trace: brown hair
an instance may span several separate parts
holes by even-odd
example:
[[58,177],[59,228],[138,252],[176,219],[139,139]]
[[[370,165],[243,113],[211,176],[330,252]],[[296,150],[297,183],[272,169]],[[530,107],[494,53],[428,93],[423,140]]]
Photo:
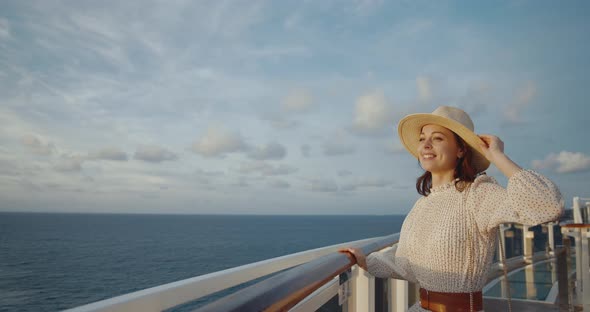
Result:
[[[454,173],[454,178],[459,178],[455,183],[455,188],[460,192],[464,191],[475,179],[477,173],[472,164],[472,151],[468,145],[456,134],[453,132],[458,145],[464,152],[463,157],[458,158]],[[430,194],[430,190],[432,186],[432,175],[429,171],[425,171],[421,176],[417,178],[416,185],[417,190],[420,195],[427,196]]]

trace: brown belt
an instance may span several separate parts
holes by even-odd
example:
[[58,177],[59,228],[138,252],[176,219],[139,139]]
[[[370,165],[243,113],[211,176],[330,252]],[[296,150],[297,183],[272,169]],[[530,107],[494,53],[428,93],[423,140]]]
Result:
[[[436,312],[469,312],[474,311],[474,312],[483,310],[483,299],[481,291],[470,293],[452,293],[428,291],[420,287],[420,302],[422,308]],[[472,295],[473,305],[471,308],[470,295]]]

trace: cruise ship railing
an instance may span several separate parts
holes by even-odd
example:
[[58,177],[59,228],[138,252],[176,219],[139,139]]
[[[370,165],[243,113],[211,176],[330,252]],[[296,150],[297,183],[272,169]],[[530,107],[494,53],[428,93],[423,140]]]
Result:
[[[391,279],[376,279],[357,267],[345,254],[336,252],[341,248],[353,246],[362,249],[366,254],[380,250],[394,249],[399,237],[399,232],[392,235],[334,245],[267,260],[168,284],[163,285],[93,303],[69,310],[78,312],[99,311],[161,311],[187,304],[238,285],[244,288],[197,309],[198,312],[217,311],[315,311],[321,307],[332,304],[329,310],[353,312],[385,310],[393,312],[404,311],[416,300],[415,286],[406,281]],[[507,270],[513,270],[529,263],[552,258],[555,250],[554,227],[560,225],[554,222],[541,225],[547,234],[547,247],[545,251],[534,252],[532,246],[535,233],[524,225],[506,224],[501,226],[500,237],[506,242],[506,233],[516,233],[519,239],[512,236],[511,240],[520,240],[519,249],[507,263]],[[500,278],[503,270],[501,263],[497,262],[491,266],[488,282]],[[258,279],[263,279],[248,287],[243,285]]]
[[[373,238],[343,243],[261,261],[233,268],[162,285],[107,299],[66,310],[68,312],[129,311],[163,311],[181,305],[192,302],[204,297],[278,272],[304,264],[309,266],[313,261],[324,262],[324,257],[335,258],[337,263],[348,261],[346,255],[337,253],[340,248],[353,246],[361,248],[366,252],[371,252],[382,248],[387,244],[391,245],[397,242],[399,233],[388,236]],[[353,264],[348,263],[345,267],[349,267]],[[327,263],[332,265],[332,260]]]
[[582,305],[584,311],[590,311],[590,250],[589,246],[590,234],[590,224],[585,223],[562,224],[561,230],[562,234],[575,241],[576,267],[575,292],[578,304]]
[[[234,293],[195,311],[202,312],[225,311],[229,312],[248,311],[288,311],[314,292],[338,277],[338,289],[348,293],[345,289],[350,287],[363,288],[357,278],[342,278],[339,274],[347,273],[355,263],[342,253],[335,253],[330,255],[317,259],[271,277],[263,281]],[[399,233],[384,237],[372,242],[356,245],[366,254],[391,246],[399,241]],[[357,284],[340,287],[340,283],[349,283],[349,280],[354,280]],[[308,307],[302,310],[308,311],[312,309]],[[347,294],[342,294],[347,299]],[[370,305],[361,304],[365,307]],[[361,290],[356,293],[363,293]]]

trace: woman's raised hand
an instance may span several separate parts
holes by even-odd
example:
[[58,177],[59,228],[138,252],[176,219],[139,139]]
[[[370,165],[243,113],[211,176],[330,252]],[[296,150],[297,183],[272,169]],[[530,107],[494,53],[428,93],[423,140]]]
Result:
[[504,143],[499,137],[492,135],[485,134],[481,134],[477,136],[479,136],[483,141],[480,146],[484,155],[490,162],[494,163],[495,158],[499,155],[504,154]]
[[356,248],[343,248],[345,249],[340,249],[339,252],[344,253],[352,260],[356,262],[358,266],[364,269],[365,270],[367,270],[366,260],[366,256],[365,255],[360,249]]
[[479,135],[483,142],[480,144],[482,152],[487,159],[493,164],[508,178],[509,178],[516,173],[522,169],[507,156],[504,152],[504,143],[496,136],[484,134]]

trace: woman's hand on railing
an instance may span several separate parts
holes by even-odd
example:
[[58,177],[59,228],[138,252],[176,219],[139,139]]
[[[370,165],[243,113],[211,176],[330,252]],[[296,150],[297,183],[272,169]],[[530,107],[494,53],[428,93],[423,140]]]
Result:
[[367,270],[366,257],[365,255],[360,249],[356,248],[343,248],[345,249],[340,249],[339,252],[344,253],[352,260],[355,261],[358,266],[365,270]]

